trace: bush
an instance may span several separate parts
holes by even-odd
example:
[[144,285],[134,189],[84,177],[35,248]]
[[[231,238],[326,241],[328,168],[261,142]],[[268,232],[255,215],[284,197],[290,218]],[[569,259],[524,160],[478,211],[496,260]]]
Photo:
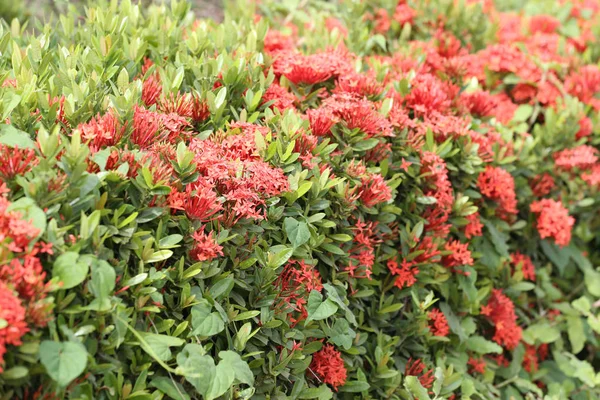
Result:
[[491,2],[417,1],[313,2],[301,9],[296,2],[262,0],[258,11],[244,2],[232,6],[223,24],[195,20],[184,2],[144,9],[125,0],[87,9],[84,23],[73,11],[33,36],[3,26],[0,36],[1,97],[0,160],[0,387],[1,398],[140,399],[459,399],[592,399],[600,396],[598,300],[600,296],[599,176],[597,115],[600,87],[595,4],[531,2],[521,13],[499,12]]

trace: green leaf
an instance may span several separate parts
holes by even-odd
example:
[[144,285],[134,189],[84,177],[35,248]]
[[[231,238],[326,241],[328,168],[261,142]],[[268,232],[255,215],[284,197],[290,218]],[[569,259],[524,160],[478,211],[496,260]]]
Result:
[[41,364],[45,367],[47,373],[59,386],[64,387],[68,385],[84,371],[87,365],[87,358],[88,354],[86,349],[82,344],[73,342],[59,342],[44,340],[40,345],[39,352]]
[[143,349],[149,353],[153,353],[162,361],[167,361],[171,359],[172,355],[169,347],[177,347],[183,345],[185,341],[178,338],[166,335],[142,332],[138,332],[143,339],[140,344]]
[[233,370],[235,375],[235,379],[242,383],[250,385],[254,385],[254,376],[247,363],[243,361],[239,354],[233,351],[222,351],[218,353],[222,361],[218,364],[220,368],[222,364],[224,368],[227,368]]
[[351,329],[349,324],[346,319],[341,318],[336,320],[334,324],[333,328],[326,328],[326,333],[329,337],[330,341],[335,344],[339,347],[342,347],[347,350],[352,347],[352,342],[356,336],[356,332]]
[[289,260],[293,253],[294,249],[289,247],[283,246],[275,246],[269,249],[269,256],[268,267],[272,268],[276,268],[284,264]]
[[424,388],[416,376],[406,376],[404,380],[404,386],[416,399],[421,400],[430,400],[430,398],[427,389]]
[[467,340],[467,336],[464,331],[458,318],[454,313],[450,307],[446,302],[440,303],[440,308],[447,320],[449,326],[453,333],[457,335],[462,343],[466,338]]
[[240,357],[237,353],[230,351],[223,351],[218,354],[223,359],[219,364],[215,366],[214,360],[211,356],[205,355],[201,346],[194,344],[187,344],[177,358],[178,367],[176,371],[185,377],[196,389],[199,393],[203,395],[205,400],[212,400],[224,394],[232,385],[236,379],[240,382],[248,384],[253,384],[253,375],[247,364]]
[[559,330],[555,327],[550,325],[547,321],[544,321],[533,325],[530,325],[527,329],[523,331],[523,339],[527,341],[529,344],[533,344],[537,341],[543,343],[551,343],[559,339],[561,334]]
[[341,392],[359,393],[360,392],[367,391],[370,387],[369,383],[362,381],[349,381],[344,384],[339,390]]
[[211,336],[221,332],[224,328],[224,323],[219,313],[217,312],[211,312],[212,307],[206,299],[201,299],[199,304],[193,306],[191,312],[192,318],[191,323],[193,328],[192,335],[207,336]]
[[6,370],[1,373],[0,374],[1,378],[4,380],[13,380],[22,379],[28,376],[29,372],[28,368],[22,366],[18,366]]
[[36,147],[35,142],[33,141],[28,133],[20,130],[11,125],[1,124],[0,127],[0,144],[6,145],[10,147],[17,147],[20,149],[35,149]]
[[600,297],[600,273],[592,269],[586,269],[584,272],[584,277],[585,275],[584,281],[587,289],[593,296]]
[[513,117],[513,121],[518,122],[523,122],[527,120],[532,114],[533,112],[533,108],[531,105],[527,104],[523,104],[519,106],[515,112]]
[[190,396],[186,393],[182,385],[169,378],[165,377],[156,377],[150,382],[150,386],[158,389],[159,391],[173,399],[182,400],[190,400]]
[[57,257],[53,264],[52,277],[62,284],[60,289],[69,289],[75,287],[85,280],[89,271],[89,263],[78,261],[79,257],[79,254],[74,252],[66,252]]
[[484,221],[484,224],[487,228],[490,234],[490,238],[494,246],[498,253],[502,256],[509,256],[509,251],[507,243],[507,238],[505,234],[500,233],[497,229],[494,224],[489,221]]
[[568,336],[570,341],[573,354],[577,354],[583,350],[586,340],[584,332],[584,327],[581,317],[569,316],[567,318],[567,328]]
[[317,290],[312,290],[309,295],[307,306],[308,317],[305,323],[307,323],[313,320],[322,320],[327,318],[333,315],[337,311],[338,307],[332,300],[328,298],[323,302],[323,296]]
[[484,338],[480,336],[471,336],[466,342],[466,346],[468,350],[481,354],[495,353],[498,354],[502,353],[503,349],[497,344],[493,342],[489,341]]
[[298,399],[304,400],[309,399],[328,400],[333,398],[333,393],[327,385],[323,384],[317,388],[306,388],[299,394]]
[[548,258],[558,269],[561,276],[563,275],[565,269],[569,263],[570,258],[570,254],[568,250],[559,248],[553,243],[552,243],[547,240],[541,240],[541,246],[542,250]]
[[305,222],[300,222],[290,217],[284,218],[284,229],[287,235],[290,242],[295,248],[300,246],[307,242],[310,238],[310,232],[308,226]]
[[97,260],[92,263],[91,279],[88,285],[90,292],[97,298],[89,306],[98,311],[107,311],[110,307],[110,303],[109,298],[116,285],[116,274],[114,268],[104,260]]
[[174,254],[171,250],[158,250],[160,251],[153,252],[152,256],[147,260],[144,261],[147,263],[151,263],[163,261],[169,258]]

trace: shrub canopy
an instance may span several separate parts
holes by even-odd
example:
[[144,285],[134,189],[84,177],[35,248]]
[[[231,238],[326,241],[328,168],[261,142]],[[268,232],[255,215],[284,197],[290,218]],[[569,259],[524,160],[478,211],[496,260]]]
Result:
[[530,1],[517,13],[488,1],[261,1],[258,6],[243,1],[231,7],[223,23],[195,19],[185,2],[143,7],[122,0],[62,16],[53,23],[25,31],[16,20],[0,27],[0,360],[0,399],[421,399],[594,399],[600,396],[599,350],[600,248],[598,121],[600,82],[599,1]]

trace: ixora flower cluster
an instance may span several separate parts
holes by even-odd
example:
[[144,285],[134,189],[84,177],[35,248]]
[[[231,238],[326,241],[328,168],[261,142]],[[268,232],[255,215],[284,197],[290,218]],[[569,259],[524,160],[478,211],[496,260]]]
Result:
[[85,21],[75,12],[32,34],[21,34],[20,24],[0,25],[0,283],[0,398],[195,399],[588,399],[600,397],[600,270],[600,176],[598,114],[600,107],[600,48],[594,38],[600,33],[600,1],[530,2],[521,10],[498,9],[492,1],[312,1],[299,10],[296,3],[262,0],[259,5],[234,5],[224,23],[196,20],[184,1],[143,9],[127,0],[87,11]]

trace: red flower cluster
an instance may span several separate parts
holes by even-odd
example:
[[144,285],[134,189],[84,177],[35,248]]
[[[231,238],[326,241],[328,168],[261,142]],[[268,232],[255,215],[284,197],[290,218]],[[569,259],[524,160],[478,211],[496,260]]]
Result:
[[535,281],[536,277],[535,271],[535,267],[530,257],[524,255],[519,252],[514,252],[516,253],[511,254],[511,263],[514,269],[520,268],[523,274],[524,279]]
[[507,218],[517,213],[517,204],[514,180],[510,173],[501,168],[497,167],[487,166],[485,170],[478,176],[478,187],[483,195],[488,198],[497,202],[498,206],[498,215],[502,218]]
[[443,256],[441,262],[445,267],[453,269],[455,267],[468,265],[467,266],[473,265],[473,260],[471,256],[471,253],[468,249],[468,243],[461,243],[457,240],[451,240],[445,244],[444,249],[451,253]]
[[405,376],[417,376],[420,382],[423,387],[428,389],[432,387],[435,378],[433,374],[433,370],[426,370],[425,365],[421,359],[413,360],[411,357],[407,362],[405,369]]
[[429,328],[431,333],[435,336],[439,336],[446,337],[449,333],[449,328],[447,320],[444,314],[438,309],[434,309],[427,314],[430,321]]
[[469,357],[469,359],[467,363],[471,368],[471,373],[475,372],[476,373],[485,374],[486,364],[484,360],[483,357],[476,358],[472,357]]
[[194,240],[194,246],[190,252],[190,256],[195,260],[200,261],[209,261],[219,256],[223,256],[222,247],[216,242],[212,233],[207,235],[204,231],[203,226],[192,235],[192,237]]
[[554,239],[555,243],[560,246],[566,246],[570,243],[571,237],[571,230],[576,220],[568,214],[568,210],[563,206],[561,202],[550,199],[542,199],[531,204],[530,208],[532,212],[538,214],[537,219],[537,229],[542,239],[550,237]]
[[321,350],[313,354],[311,363],[309,369],[315,374],[324,382],[332,386],[337,392],[337,388],[344,385],[347,378],[347,372],[340,352],[335,349],[332,345],[325,344]]
[[[288,262],[275,282],[278,292],[274,307],[276,311],[283,314],[287,314],[292,326],[305,319],[309,316],[305,306],[309,293],[313,290],[321,292],[323,288],[320,275],[314,266],[307,264],[303,261],[292,260]],[[298,314],[291,315],[292,311]]]
[[50,305],[45,301],[48,288],[44,281],[46,276],[38,256],[42,253],[52,254],[52,246],[35,241],[40,231],[29,222],[22,219],[20,213],[8,210],[10,204],[2,194],[6,192],[3,182],[0,186],[0,320],[4,320],[6,324],[0,324],[0,371],[7,345],[20,345],[22,336],[34,326],[40,327],[45,326],[50,316]]
[[521,339],[522,333],[522,329],[516,324],[517,318],[514,309],[514,305],[511,300],[498,289],[493,289],[492,293],[487,305],[481,307],[481,314],[487,317],[495,326],[495,333],[492,339],[509,350],[513,350],[517,346]]
[[399,268],[397,261],[393,260],[389,260],[387,263],[387,267],[392,275],[397,275],[394,281],[394,285],[400,289],[413,286],[417,281],[416,276],[419,272],[419,270],[414,263],[403,260]]
[[466,217],[468,223],[465,227],[464,232],[466,239],[470,239],[474,237],[482,235],[482,231],[483,225],[480,221],[480,217],[478,212],[474,212],[476,213],[471,214]]
[[25,318],[25,310],[21,303],[21,301],[4,282],[0,281],[0,319],[4,322],[0,328],[0,373],[4,371],[2,367],[4,356],[7,350],[7,346],[12,345],[16,346],[22,344],[21,339],[23,335],[29,331]]
[[586,169],[595,164],[598,160],[597,153],[599,152],[594,148],[587,145],[583,145],[570,149],[566,149],[554,154],[555,164],[557,167],[565,170],[571,170],[576,168],[581,169]]

